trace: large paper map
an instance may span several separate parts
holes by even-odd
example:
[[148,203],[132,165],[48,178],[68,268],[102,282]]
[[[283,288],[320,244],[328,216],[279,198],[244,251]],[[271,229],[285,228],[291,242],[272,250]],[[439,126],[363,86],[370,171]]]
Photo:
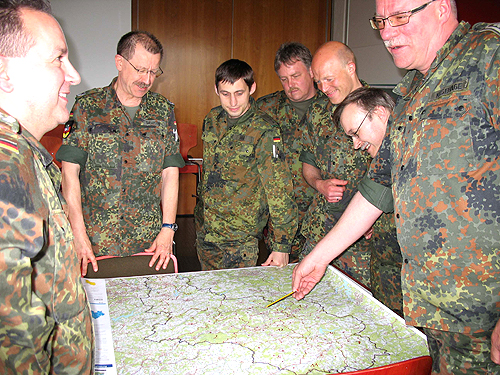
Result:
[[106,284],[117,369],[119,374],[317,374],[345,372],[381,366],[428,354],[425,338],[417,330],[405,326],[404,322],[360,287],[334,269],[329,268],[324,278],[304,300],[297,302],[292,296],[266,309],[266,305],[291,291],[292,265],[281,269],[260,267],[240,269],[106,280]]

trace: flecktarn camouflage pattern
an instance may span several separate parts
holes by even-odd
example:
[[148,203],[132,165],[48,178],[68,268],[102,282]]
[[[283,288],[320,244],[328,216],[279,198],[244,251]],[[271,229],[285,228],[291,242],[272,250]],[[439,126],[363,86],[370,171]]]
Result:
[[73,235],[64,209],[65,204],[60,192],[60,172],[49,154],[38,141],[19,125],[12,117],[0,112],[0,281],[1,288],[0,303],[0,366],[2,374],[89,374],[92,368],[93,338],[90,314],[85,293],[80,280],[80,265],[73,243]]

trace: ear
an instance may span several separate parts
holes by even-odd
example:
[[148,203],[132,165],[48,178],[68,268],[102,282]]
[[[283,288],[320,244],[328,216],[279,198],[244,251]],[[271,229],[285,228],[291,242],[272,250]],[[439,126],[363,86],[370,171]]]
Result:
[[347,70],[350,75],[354,75],[356,72],[356,66],[354,62],[352,61],[347,64]]
[[216,86],[215,84],[214,88],[216,95],[219,96],[217,84]]
[[312,70],[312,69],[310,66],[308,70],[310,76],[313,81],[314,81],[314,76]]
[[116,56],[115,54],[115,64],[118,71],[121,71],[123,68],[123,57],[117,54]]
[[391,113],[390,112],[386,107],[382,106],[377,106],[373,111],[374,114],[384,123],[386,123]]
[[443,23],[446,23],[452,16],[452,12],[451,1],[449,0],[440,0],[438,4],[436,6],[436,10],[438,19]]
[[10,93],[12,92],[14,88],[12,83],[10,80],[8,73],[8,60],[5,56],[0,56],[0,90],[4,91],[6,93]]
[[256,83],[254,82],[251,87],[250,90],[250,95],[252,95],[256,90]]

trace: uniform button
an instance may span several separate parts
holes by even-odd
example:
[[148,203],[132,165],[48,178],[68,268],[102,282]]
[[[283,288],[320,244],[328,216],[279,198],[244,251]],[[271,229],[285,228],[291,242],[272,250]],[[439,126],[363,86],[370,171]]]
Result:
[[129,136],[129,133],[127,131],[126,136]]
[[123,187],[122,192],[125,192],[126,189],[124,188]]
[[397,212],[396,216],[399,220],[400,217],[400,214],[398,213]]
[[124,163],[127,164],[128,162],[128,160],[124,160]]
[[413,116],[411,115],[408,117],[409,121],[412,121],[413,120]]
[[409,261],[406,257],[404,260],[405,264],[408,264],[409,262]]
[[403,126],[399,126],[398,129],[399,131],[403,131],[404,127],[403,129]]
[[400,169],[401,171],[404,170],[404,165],[401,165]]
[[123,220],[124,218],[124,216],[120,216],[120,219]]

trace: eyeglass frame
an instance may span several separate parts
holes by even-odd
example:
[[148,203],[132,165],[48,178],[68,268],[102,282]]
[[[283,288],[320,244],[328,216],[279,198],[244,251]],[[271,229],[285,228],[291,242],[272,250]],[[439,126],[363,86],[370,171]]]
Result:
[[163,74],[164,73],[160,66],[158,68],[155,73],[155,71],[146,69],[146,68],[139,69],[134,66],[129,60],[122,55],[120,55],[124,60],[128,62],[137,73],[137,74],[141,75],[141,76],[146,74],[146,73],[151,75],[152,74],[157,78]]
[[[432,0],[428,2],[420,6],[410,10],[397,13],[384,18],[375,16],[370,19],[369,20],[371,27],[375,30],[381,30],[385,29],[387,20],[391,27],[397,27],[405,25],[409,23],[411,16],[423,10],[430,4],[436,0]],[[405,23],[403,23],[396,25],[392,25],[391,18],[403,15],[408,14],[407,18]],[[383,23],[383,28],[379,28],[375,25],[375,21],[379,22],[382,21]]]
[[357,128],[357,129],[354,133],[350,134],[346,134],[352,138],[359,138],[358,134],[361,127],[366,119],[370,114],[372,111],[373,110],[369,110],[365,115],[363,119]]

